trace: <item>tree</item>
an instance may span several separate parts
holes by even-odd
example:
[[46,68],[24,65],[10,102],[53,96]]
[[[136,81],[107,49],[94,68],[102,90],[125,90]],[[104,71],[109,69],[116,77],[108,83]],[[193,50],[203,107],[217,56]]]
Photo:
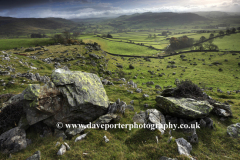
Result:
[[55,43],[64,43],[64,38],[61,34],[57,34],[53,36],[52,39]]
[[64,38],[68,40],[69,39],[71,39],[71,35],[70,31],[65,30],[63,33]]
[[237,29],[240,33],[240,27],[239,27]]
[[235,33],[236,31],[235,27],[234,29],[233,27],[231,30],[232,33]]
[[209,46],[209,50],[219,50],[218,46],[214,44],[210,44]]
[[214,40],[214,34],[212,32],[209,36],[209,41],[207,42],[212,43]]
[[162,34],[162,36],[167,36],[167,32],[165,31],[163,31]]
[[73,38],[74,39],[78,39],[76,38],[80,36],[80,32],[73,32],[72,36]]
[[109,32],[106,37],[109,38],[113,38],[111,34],[110,36]]
[[195,51],[196,50],[204,50],[204,48],[202,44],[200,43],[196,44],[194,46]]
[[224,35],[224,33],[225,32],[221,31],[219,33],[220,36]]
[[201,36],[200,38],[200,42],[202,42],[206,40],[206,37],[205,36]]
[[227,29],[226,32],[226,34],[230,34],[231,33],[230,29]]

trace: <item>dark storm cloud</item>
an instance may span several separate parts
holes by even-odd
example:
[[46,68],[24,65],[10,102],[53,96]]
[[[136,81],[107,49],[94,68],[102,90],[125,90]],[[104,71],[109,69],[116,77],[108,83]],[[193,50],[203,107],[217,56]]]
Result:
[[29,7],[39,5],[49,4],[56,3],[60,3],[64,2],[71,3],[77,2],[80,3],[90,3],[93,1],[91,0],[3,0],[5,1],[1,1],[0,6],[0,10],[7,9],[17,8],[24,7]]

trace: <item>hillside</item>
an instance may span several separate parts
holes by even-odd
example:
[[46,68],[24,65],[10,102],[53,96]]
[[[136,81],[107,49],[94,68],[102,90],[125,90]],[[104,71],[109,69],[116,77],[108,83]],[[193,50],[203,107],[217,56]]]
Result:
[[185,25],[191,23],[202,21],[208,21],[208,19],[204,17],[202,17],[196,14],[192,13],[177,13],[167,12],[159,13],[145,12],[147,13],[128,15],[124,15],[109,21],[108,22],[109,25],[112,26],[119,28],[124,27],[136,28],[155,27],[165,26],[172,25]]
[[[233,118],[221,118],[212,113],[209,116],[213,122],[214,130],[208,127],[204,127],[196,130],[198,137],[198,143],[191,143],[192,147],[191,155],[196,159],[223,159],[228,158],[235,159],[239,159],[239,138],[233,138],[227,135],[227,128],[228,126],[239,122],[239,94],[239,75],[239,54],[234,54],[230,52],[216,52],[206,53],[196,52],[188,53],[184,55],[187,61],[183,60],[180,55],[176,55],[162,59],[154,58],[148,59],[111,56],[90,43],[85,45],[74,45],[70,46],[60,45],[51,45],[29,52],[25,52],[25,48],[7,50],[0,52],[1,59],[2,73],[11,73],[2,76],[0,89],[2,94],[10,93],[15,94],[21,93],[29,84],[39,84],[44,85],[41,79],[47,79],[46,76],[50,77],[55,67],[59,68],[67,65],[71,71],[81,71],[94,73],[105,80],[113,83],[115,85],[103,85],[105,89],[110,101],[115,102],[118,98],[128,104],[132,104],[133,110],[127,109],[124,115],[119,114],[119,119],[110,123],[112,124],[133,124],[133,118],[136,112],[144,111],[148,109],[158,109],[157,103],[154,99],[166,89],[164,88],[176,87],[174,83],[176,79],[184,80],[189,79],[200,86],[209,95],[214,99],[221,102],[226,101],[231,104],[231,109],[233,114]],[[26,149],[16,153],[11,154],[12,159],[26,159],[38,150],[41,151],[41,159],[158,159],[162,156],[166,156],[183,160],[188,158],[179,154],[175,140],[182,137],[186,140],[191,133],[181,129],[172,130],[171,135],[173,139],[169,143],[169,129],[162,135],[158,130],[152,131],[145,129],[135,128],[131,130],[122,128],[103,130],[105,129],[87,129],[83,132],[88,134],[85,139],[79,142],[73,142],[80,134],[75,135],[70,139],[65,139],[57,136],[52,133],[44,134],[45,130],[40,127],[38,132],[32,128],[26,129],[27,138],[31,140]],[[72,148],[61,156],[56,155],[60,147],[55,145],[57,142],[61,143],[66,142]],[[132,80],[142,92],[141,94],[127,82]],[[0,153],[0,159],[8,159],[9,155]],[[39,81],[31,78],[38,74],[42,77]],[[103,139],[104,134],[110,140],[107,144]],[[165,114],[165,116],[169,123],[171,119]],[[124,77],[126,81],[119,81],[117,80]],[[130,70],[129,63],[134,67]],[[143,98],[146,93],[149,97]],[[217,61],[221,65],[215,65]],[[123,68],[118,68],[120,64]],[[181,121],[178,117],[177,122]],[[169,65],[177,67],[168,67]],[[174,61],[175,65],[171,65]]]
[[34,32],[48,32],[52,30],[62,29],[69,28],[75,26],[75,23],[69,20],[64,19],[60,18],[20,18],[4,17],[0,17],[0,35],[25,35]]

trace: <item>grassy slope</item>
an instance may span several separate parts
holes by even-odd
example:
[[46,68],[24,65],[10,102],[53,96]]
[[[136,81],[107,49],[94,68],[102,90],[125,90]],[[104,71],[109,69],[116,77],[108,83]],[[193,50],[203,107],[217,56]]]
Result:
[[0,50],[9,49],[15,48],[15,47],[19,48],[24,47],[35,47],[36,44],[41,45],[45,45],[53,43],[50,38],[32,38],[34,39],[26,38],[18,38],[16,39],[0,39]]
[[[129,74],[131,78],[138,74],[137,79],[133,79],[143,91],[143,92],[151,96],[147,99],[142,99],[142,94],[137,93],[132,88],[127,88],[134,91],[134,95],[129,93],[126,86],[122,87],[119,86],[120,82],[114,82],[116,86],[105,86],[106,91],[111,101],[115,101],[119,98],[129,104],[131,100],[134,100],[134,105],[135,111],[127,111],[120,121],[120,123],[133,123],[132,118],[135,112],[142,110],[147,110],[142,105],[148,103],[150,108],[155,108],[156,104],[155,99],[156,95],[154,86],[151,88],[141,84],[149,81],[153,81],[163,87],[164,86],[173,85],[175,78],[183,79],[190,79],[197,84],[200,82],[207,87],[214,87],[213,92],[207,91],[210,96],[222,102],[227,100],[231,100],[235,103],[232,106],[233,118],[223,122],[217,117],[213,115],[209,115],[214,121],[216,128],[215,130],[204,129],[196,130],[199,137],[199,144],[193,144],[193,151],[190,153],[198,159],[226,159],[226,156],[235,159],[239,158],[240,141],[229,137],[226,133],[226,127],[231,124],[239,122],[240,114],[239,108],[240,106],[240,94],[226,95],[226,91],[231,91],[239,89],[240,84],[239,80],[234,78],[233,75],[240,77],[239,72],[240,68],[237,64],[240,60],[235,58],[240,56],[239,54],[235,56],[231,54],[227,54],[219,56],[221,53],[191,53],[185,54],[187,59],[194,61],[199,65],[196,66],[190,65],[190,62],[181,61],[179,55],[170,57],[163,60],[151,58],[152,62],[146,62],[142,59],[136,59],[130,62],[135,66],[134,70],[128,69],[129,62],[126,57],[124,61],[118,57],[114,57],[117,61],[113,60],[108,54],[105,58],[110,59],[108,63],[108,70],[115,72],[111,78],[117,77],[114,75],[120,70],[115,66],[117,62],[124,65],[123,71]],[[179,156],[174,139],[182,137],[186,139],[188,135],[178,131],[173,131],[173,142],[167,143],[169,136],[168,134],[161,135],[158,131],[151,131],[140,129],[134,129],[130,131],[126,129],[111,129],[107,131],[103,130],[91,130],[86,139],[80,142],[74,143],[74,139],[65,141],[71,146],[71,151],[67,151],[62,157],[55,155],[60,147],[54,147],[57,141],[63,142],[63,140],[53,137],[40,138],[39,134],[29,133],[26,135],[34,142],[24,150],[18,153],[12,154],[13,159],[26,159],[39,149],[42,153],[42,159],[156,159],[162,156],[176,157],[183,160],[183,156]],[[38,58],[57,57],[61,56],[70,57],[75,57],[75,53],[79,53],[87,57],[89,56],[84,54],[87,50],[82,46],[48,46],[49,51],[42,55]],[[28,63],[32,62],[35,67],[44,67],[42,69],[30,71],[32,72],[50,76],[53,68],[53,64],[46,64],[39,60],[33,60],[27,57],[16,55],[12,55],[12,57],[17,57]],[[3,91],[4,86],[0,86],[0,93],[19,93],[29,84],[33,82],[24,78],[15,78],[16,82],[14,86],[8,87]],[[81,59],[77,59],[67,63],[71,64],[70,70],[93,71],[98,69],[89,65],[82,66],[74,64]],[[12,58],[11,64],[15,64],[16,72],[25,73],[30,69],[21,65],[18,61]],[[220,66],[214,66],[202,65],[203,62],[197,59],[205,59],[205,63],[208,64],[217,61],[224,64]],[[87,35],[88,40],[98,40],[104,50],[110,43],[97,39],[93,39]],[[179,68],[167,69],[168,61],[174,60]],[[159,73],[165,73],[165,76],[159,77],[156,75],[150,75],[149,70]],[[102,138],[105,134],[110,139],[110,143],[105,143]],[[6,76],[0,77],[7,82],[11,79]],[[217,87],[224,91],[222,94],[216,92]],[[30,81],[21,86],[23,79]],[[159,143],[156,144],[155,136],[159,136]],[[2,65],[7,65],[8,62],[0,60]],[[93,51],[94,54],[102,55],[100,50],[99,52]],[[4,155],[0,155],[0,159],[8,158]],[[117,47],[112,49],[113,53],[117,52]],[[69,55],[60,52],[68,50]],[[223,73],[217,70],[222,67]],[[210,54],[214,56],[209,61]],[[183,67],[188,67],[184,73]],[[14,52],[12,49],[6,52]],[[31,54],[37,53],[36,51],[29,53]],[[172,75],[173,71],[178,74]],[[99,62],[105,64],[104,60]],[[134,53],[134,48],[130,51]],[[228,62],[223,61],[228,58]],[[83,155],[83,153],[88,153],[88,155]],[[90,62],[87,58],[85,61]],[[109,48],[114,47],[114,44]],[[144,76],[144,79],[139,78]]]

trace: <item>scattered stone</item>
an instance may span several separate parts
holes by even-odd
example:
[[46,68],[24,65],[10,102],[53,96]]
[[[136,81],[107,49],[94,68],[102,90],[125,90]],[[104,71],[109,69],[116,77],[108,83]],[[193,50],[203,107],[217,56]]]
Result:
[[145,83],[148,85],[154,85],[154,82],[152,81],[150,81]]
[[59,144],[60,146],[60,142],[57,142],[55,145],[56,148]]
[[67,136],[67,137],[71,139],[72,137],[83,132],[87,127],[87,126],[82,124],[81,126],[77,126],[77,128],[67,128],[67,131],[66,129],[65,133]]
[[185,155],[191,159],[194,160],[190,154],[190,153],[192,149],[192,145],[189,143],[183,138],[179,138],[175,140],[177,144],[178,148],[178,151],[180,155]]
[[110,103],[108,109],[108,113],[115,113],[113,114],[117,113],[121,113],[124,114],[125,113],[125,109],[127,105],[126,102],[120,101],[120,99],[119,99],[114,103]]
[[218,102],[214,103],[211,104],[214,106],[213,112],[217,115],[221,117],[232,117],[232,112],[230,106],[230,105]]
[[142,91],[142,89],[138,88],[136,90],[137,93],[141,93]]
[[215,128],[213,126],[213,120],[211,118],[207,117],[206,117],[203,119],[206,123],[206,127],[210,128],[211,129]]
[[134,69],[135,68],[131,63],[129,66],[130,69]]
[[130,103],[131,104],[133,105],[134,104],[134,100],[131,100]]
[[147,108],[150,106],[148,104],[144,104],[144,107]]
[[27,158],[26,160],[41,160],[41,152],[40,151],[36,151],[33,155]]
[[62,144],[58,152],[57,151],[57,155],[61,155],[65,154],[66,150],[66,146],[63,144]]
[[63,139],[64,141],[67,137],[64,132],[63,130],[55,129],[54,128],[54,133],[55,137],[59,138],[60,137],[64,138]]
[[116,66],[119,68],[123,68],[123,66],[119,64],[119,65]]
[[172,137],[171,135],[167,143],[170,143],[172,139]]
[[206,122],[202,119],[201,118],[199,123],[201,128],[205,128],[206,126]]
[[80,141],[86,137],[89,132],[87,133],[86,133],[80,136],[75,139],[75,142]]
[[162,157],[161,156],[159,160],[177,160],[177,158],[170,158],[163,156]]
[[193,134],[192,136],[188,137],[188,138],[191,144],[192,143],[198,143],[198,138],[197,134]]
[[95,122],[95,124],[105,124],[109,123],[112,119],[116,119],[117,117],[117,115],[112,113],[107,113],[109,114],[106,114],[102,116],[99,117]]
[[35,49],[33,48],[27,48],[29,49],[25,49],[25,52],[35,51]]
[[106,136],[106,135],[103,137],[106,143],[110,142],[109,141],[109,140]]
[[151,124],[155,124],[155,128],[150,128],[153,129],[158,129],[163,135],[164,131],[163,126],[161,125],[166,124],[165,118],[163,114],[159,111],[155,109],[148,109],[144,112],[145,111],[140,111],[140,112],[138,115],[136,112],[133,118],[133,121],[137,123],[144,124],[146,124],[150,122]]
[[27,147],[26,135],[25,130],[18,128],[20,127],[15,127],[5,132],[0,135],[0,140],[1,144],[0,151],[3,153],[14,153],[24,149]]
[[234,138],[239,138],[240,136],[240,123],[235,123],[237,124],[233,124],[227,127],[227,131],[228,135]]
[[160,85],[155,85],[155,89],[162,89]]
[[144,95],[141,97],[146,98],[148,98],[150,96],[146,94],[142,94]]
[[127,104],[126,109],[130,109],[130,110],[134,111],[134,107],[132,105],[128,105]]
[[71,150],[70,146],[65,142],[64,141],[64,145],[65,145],[67,150]]

